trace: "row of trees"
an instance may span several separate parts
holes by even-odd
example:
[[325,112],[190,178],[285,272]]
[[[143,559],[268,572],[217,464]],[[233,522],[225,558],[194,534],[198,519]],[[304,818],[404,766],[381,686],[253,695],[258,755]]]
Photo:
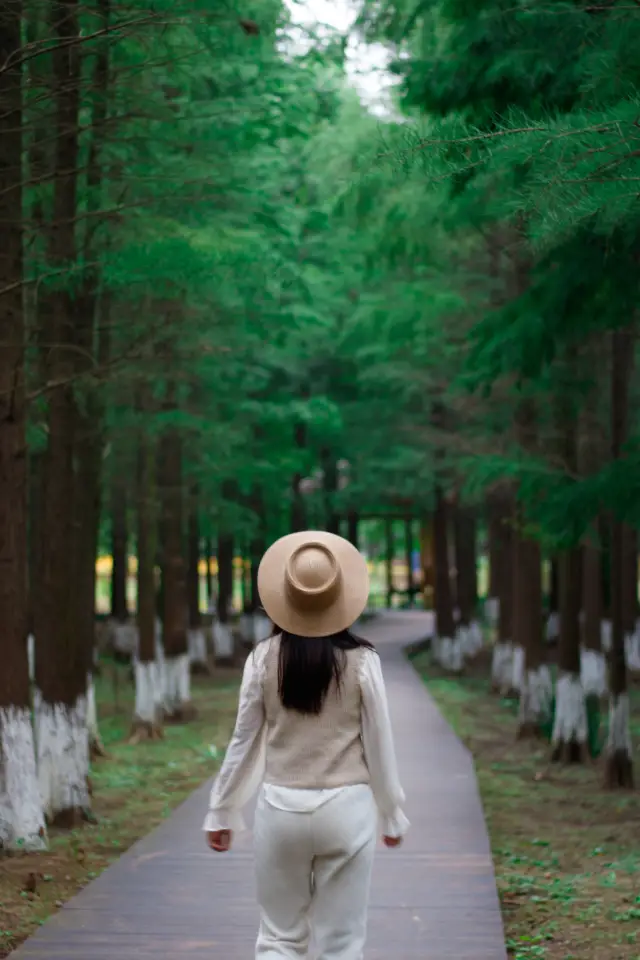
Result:
[[[378,223],[376,254],[390,266],[379,289],[381,311],[387,314],[388,336],[378,339],[380,356],[395,357],[405,405],[423,403],[421,435],[431,454],[437,515],[453,495],[469,505],[485,502],[494,559],[490,609],[500,621],[493,668],[498,688],[519,688],[523,733],[539,732],[552,704],[551,678],[545,663],[542,556],[554,558],[554,605],[559,615],[558,679],[555,687],[553,739],[556,755],[573,759],[587,755],[587,697],[609,691],[607,774],[610,785],[627,786],[633,780],[627,673],[640,666],[640,639],[637,627],[638,434],[637,317],[640,226],[637,198],[640,10],[621,0],[602,4],[447,0],[362,2],[360,25],[366,36],[392,45],[406,123],[386,129],[384,144],[378,137],[372,173],[372,137],[363,135],[354,165],[363,175],[344,191],[343,206],[353,223]],[[449,666],[459,664],[446,603],[438,616],[439,649]],[[386,201],[372,209],[374,196]],[[609,655],[605,678],[603,651]]]
[[[138,598],[135,632],[136,736],[156,736],[162,713],[184,718],[189,714],[189,661],[204,656],[193,569],[207,539],[219,561],[216,635],[218,654],[230,653],[229,609],[231,565],[237,546],[249,558],[246,616],[256,613],[255,568],[267,539],[308,524],[334,525],[344,491],[344,455],[356,469],[338,404],[344,400],[361,420],[367,413],[342,331],[358,288],[355,266],[342,271],[340,241],[331,219],[329,183],[311,171],[308,156],[319,152],[345,101],[360,116],[363,109],[343,85],[343,46],[329,35],[296,56],[289,54],[287,12],[276,0],[260,0],[251,12],[202,2],[178,5],[110,0],[13,0],[0,11],[0,219],[4,228],[0,272],[0,847],[38,848],[46,842],[46,823],[69,827],[88,815],[90,747],[99,748],[91,678],[95,656],[95,560],[99,546],[112,545],[116,567],[126,562],[127,544],[136,543]],[[114,576],[114,634],[122,640],[127,612],[121,575]],[[368,494],[371,503],[386,498],[387,477]]]
[[[217,652],[228,650],[229,570],[237,546],[248,557],[247,616],[255,612],[255,562],[267,541],[290,529],[316,525],[336,530],[341,516],[354,539],[359,516],[400,503],[432,516],[436,560],[455,542],[467,558],[451,591],[447,563],[435,562],[439,658],[453,670],[478,647],[472,554],[474,518],[488,520],[501,634],[495,657],[498,685],[520,684],[524,731],[539,728],[549,693],[542,641],[541,555],[554,558],[558,569],[561,655],[556,695],[556,739],[563,755],[584,754],[585,674],[601,677],[602,666],[581,669],[580,618],[584,612],[584,647],[597,652],[601,637],[600,582],[611,621],[609,763],[611,783],[629,783],[631,766],[626,679],[633,662],[632,617],[638,499],[634,484],[637,378],[634,373],[637,254],[634,139],[638,17],[616,2],[599,11],[573,3],[512,5],[498,1],[432,0],[411,11],[399,3],[363,4],[361,30],[397,49],[404,122],[374,120],[343,83],[344,44],[326,32],[295,57],[287,40],[288,18],[277,0],[259,0],[250,11],[195,2],[187,7],[109,0],[11,0],[0,13],[0,215],[7,240],[0,255],[0,639],[0,843],[43,844],[46,821],[67,824],[86,814],[94,648],[95,558],[99,544],[112,546],[116,564],[125,563],[126,543],[136,541],[138,602],[135,642],[138,735],[154,735],[162,709],[188,716],[188,664],[201,644],[193,586],[196,554],[209,539],[219,560]],[[26,637],[34,637],[34,683],[30,686]],[[127,615],[121,592],[113,601],[116,621]]]

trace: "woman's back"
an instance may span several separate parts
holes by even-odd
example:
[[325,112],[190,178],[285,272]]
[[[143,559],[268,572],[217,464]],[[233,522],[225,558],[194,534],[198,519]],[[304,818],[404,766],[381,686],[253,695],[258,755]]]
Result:
[[370,777],[364,754],[361,732],[362,695],[361,688],[361,670],[365,655],[376,656],[369,648],[361,646],[345,650],[335,650],[341,665],[339,679],[333,676],[319,713],[305,713],[283,706],[281,694],[280,652],[282,637],[276,636],[265,642],[263,679],[264,703],[267,726],[267,742],[265,783],[307,789],[322,789],[369,783]]

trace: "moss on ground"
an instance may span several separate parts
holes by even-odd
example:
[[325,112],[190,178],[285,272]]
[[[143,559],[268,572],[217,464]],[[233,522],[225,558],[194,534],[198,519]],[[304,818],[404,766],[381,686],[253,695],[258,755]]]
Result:
[[[637,792],[608,793],[603,787],[600,761],[585,767],[562,767],[550,764],[548,743],[517,742],[515,704],[500,700],[489,693],[487,656],[474,665],[470,676],[452,679],[433,666],[427,653],[420,653],[412,659],[441,710],[474,756],[491,841],[509,953],[516,960],[640,960],[640,799]],[[635,744],[640,740],[640,689],[635,688],[632,695]]]
[[127,743],[133,710],[133,691],[126,668],[107,663],[97,684],[97,692],[100,727],[107,755],[92,765],[93,809],[97,822],[69,832],[51,831],[49,851],[41,854],[20,855],[0,859],[0,958],[5,957],[65,902],[99,874],[141,837],[149,832],[217,769],[233,729],[240,678],[239,670],[219,670],[212,679],[194,679],[192,687],[197,716],[191,723],[166,727],[164,740],[142,742],[135,745]]

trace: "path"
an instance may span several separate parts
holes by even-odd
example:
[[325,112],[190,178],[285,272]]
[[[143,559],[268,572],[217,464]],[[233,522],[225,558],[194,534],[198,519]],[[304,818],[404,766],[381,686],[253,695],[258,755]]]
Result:
[[[362,630],[375,641],[383,659],[400,764],[412,829],[404,846],[398,851],[381,850],[376,864],[371,903],[368,960],[505,960],[506,954],[489,846],[471,759],[443,719],[402,652],[402,646],[426,635],[429,625],[426,613],[387,613]],[[254,903],[250,836],[243,836],[230,856],[214,856],[205,848],[200,829],[206,806],[208,787],[198,790],[171,818],[131,850],[58,913],[13,955],[13,960],[227,960],[251,960],[257,921]]]

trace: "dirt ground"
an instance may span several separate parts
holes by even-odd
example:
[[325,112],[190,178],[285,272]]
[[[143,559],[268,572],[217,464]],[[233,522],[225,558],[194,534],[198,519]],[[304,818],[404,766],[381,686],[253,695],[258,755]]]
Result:
[[[603,789],[601,763],[595,760],[586,767],[563,767],[550,763],[547,742],[517,742],[515,704],[489,694],[489,656],[487,652],[470,668],[469,675],[455,680],[433,667],[428,654],[422,652],[413,660],[444,714],[474,755],[490,835],[509,953],[515,960],[640,960],[640,797],[638,792],[608,792]],[[636,746],[636,783],[640,778],[640,685],[633,688],[634,742]]]
[[125,668],[108,664],[97,684],[100,727],[108,757],[94,762],[91,774],[95,823],[70,832],[51,831],[49,849],[46,853],[0,858],[0,958],[5,957],[65,902],[100,873],[138,839],[149,832],[198,786],[216,772],[233,729],[240,677],[238,670],[218,670],[212,679],[193,679],[193,700],[197,710],[197,718],[186,725],[166,726],[164,740],[133,745],[127,744],[133,707],[133,691]]

